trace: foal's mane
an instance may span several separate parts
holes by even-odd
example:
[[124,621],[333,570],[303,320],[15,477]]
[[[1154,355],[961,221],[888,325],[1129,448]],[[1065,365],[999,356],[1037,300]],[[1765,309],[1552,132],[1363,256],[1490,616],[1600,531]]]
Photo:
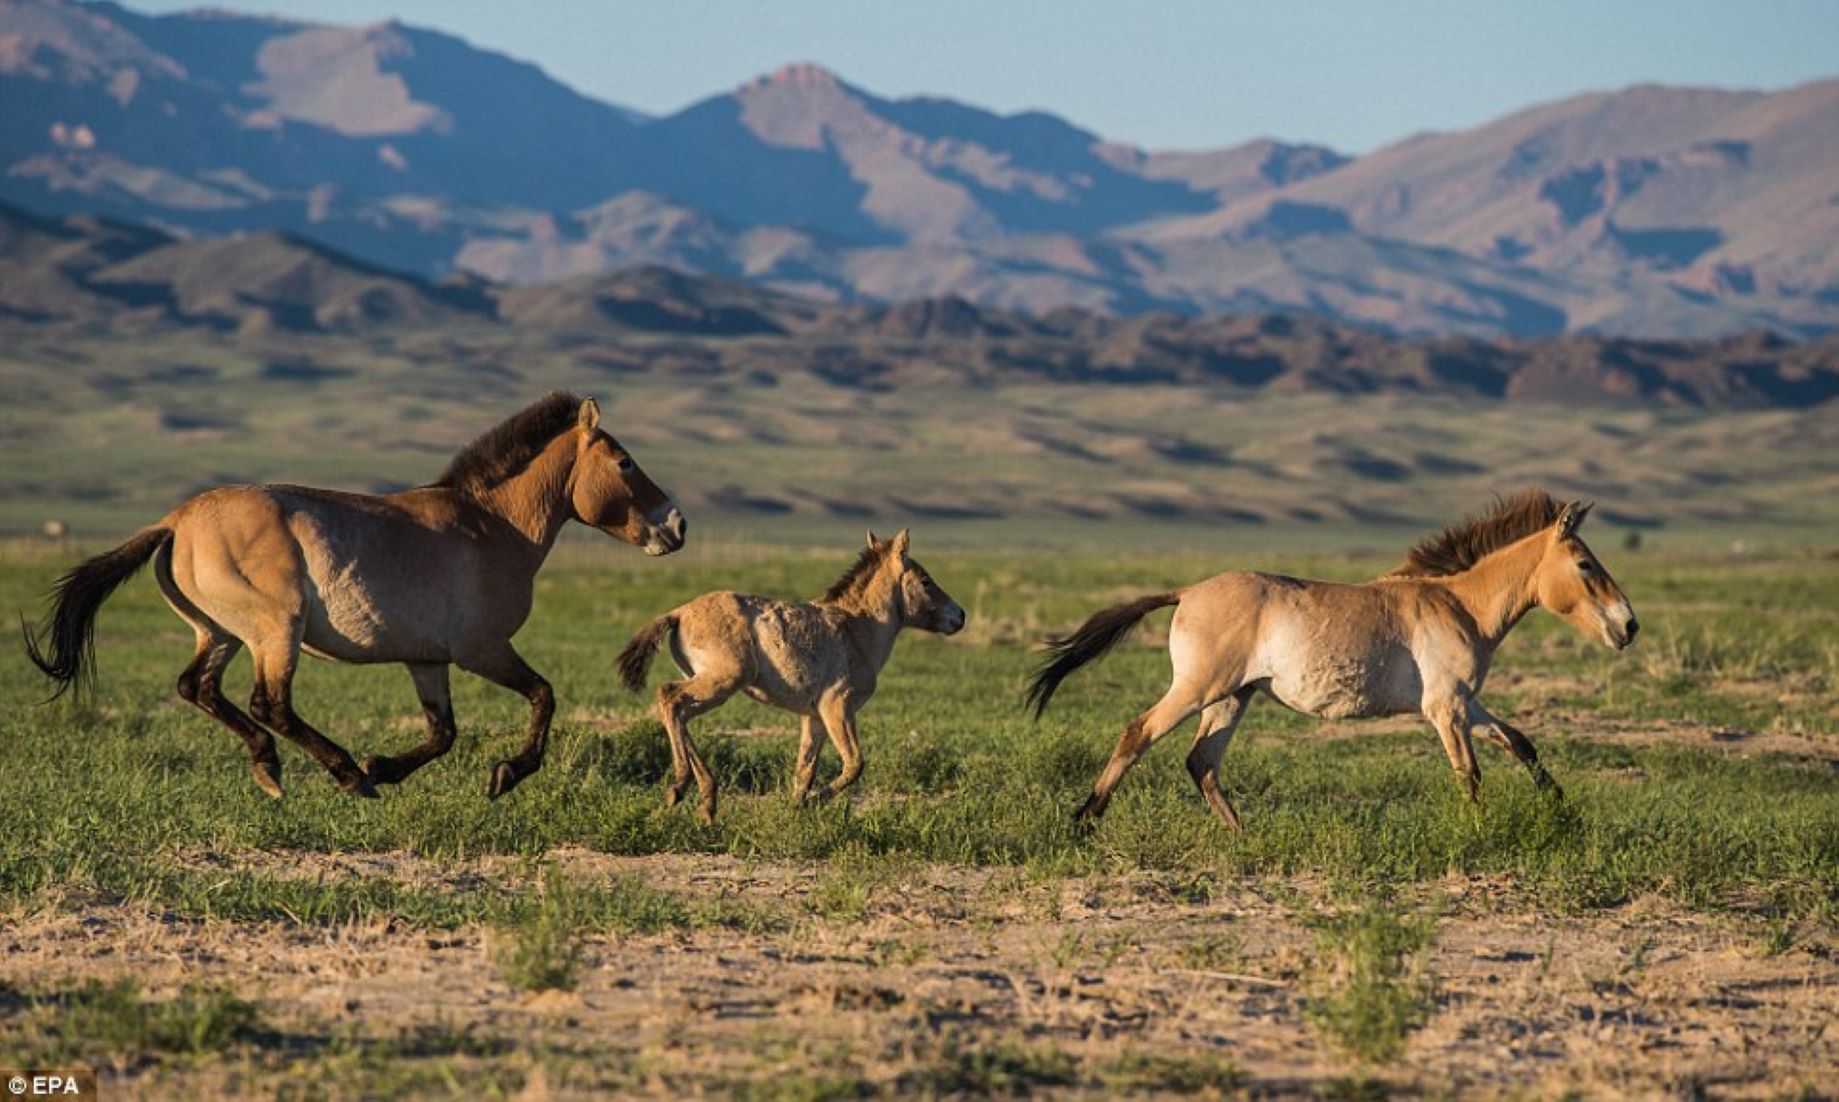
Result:
[[455,454],[439,478],[430,485],[472,492],[489,489],[523,469],[562,432],[576,424],[583,399],[569,392],[555,391],[488,430]]
[[1401,577],[1433,577],[1453,575],[1468,570],[1486,556],[1512,543],[1541,531],[1558,522],[1564,506],[1542,489],[1532,488],[1504,497],[1497,497],[1487,512],[1446,527],[1436,534],[1422,540],[1409,550],[1405,560],[1390,576]]
[[829,587],[819,599],[819,603],[835,603],[860,591],[875,574],[884,557],[884,549],[879,547],[865,547],[860,553],[857,560]]

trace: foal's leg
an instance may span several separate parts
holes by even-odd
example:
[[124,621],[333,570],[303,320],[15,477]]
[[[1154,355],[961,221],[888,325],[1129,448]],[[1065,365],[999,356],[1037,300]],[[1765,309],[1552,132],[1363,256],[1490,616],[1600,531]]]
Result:
[[362,770],[375,783],[399,783],[424,765],[446,754],[452,747],[457,732],[451,704],[448,666],[444,663],[408,663],[407,667],[412,678],[428,725],[428,735],[420,745],[400,755],[367,757],[361,763]]
[[531,713],[525,746],[515,757],[497,762],[488,783],[488,798],[496,799],[511,791],[519,782],[541,768],[555,705],[554,693],[550,684],[527,664],[508,642],[504,642],[478,653],[471,653],[457,660],[457,664],[463,669],[522,696],[530,703]]
[[814,780],[823,742],[822,723],[816,715],[803,716],[800,741],[794,768],[792,795],[794,802],[803,803],[808,797]]
[[[713,823],[716,809],[716,790],[712,774],[689,738],[688,721],[717,707],[742,686],[745,677],[739,667],[711,665],[686,679],[661,685],[658,690],[658,714],[683,761],[687,764],[697,783],[701,800],[701,815],[706,822]],[[683,792],[674,780],[671,789],[667,791],[667,806],[673,805]]]
[[1094,786],[1092,793],[1075,815],[1075,820],[1090,827],[1103,815],[1114,791],[1125,773],[1152,744],[1209,703],[1189,679],[1179,677],[1161,699],[1130,722],[1125,728],[1116,747]]
[[255,783],[273,799],[282,799],[281,768],[273,735],[226,698],[221,689],[221,674],[242,646],[239,639],[205,625],[201,619],[193,621],[197,636],[197,649],[192,661],[178,678],[177,691],[181,697],[239,736],[251,755],[250,771]]
[[862,773],[863,765],[853,707],[846,698],[839,694],[825,697],[819,703],[819,715],[832,743],[836,748],[842,761],[841,772],[823,789],[822,798],[827,800],[836,796],[854,784]]
[[279,630],[249,641],[255,668],[255,678],[250,713],[278,734],[300,746],[332,774],[342,788],[355,795],[375,799],[378,794],[372,783],[346,751],[303,720],[293,708],[291,690],[299,652],[302,628],[298,620],[293,620]]
[[1219,782],[1220,764],[1237,727],[1256,690],[1246,686],[1230,696],[1203,708],[1196,738],[1187,758],[1187,768],[1205,800],[1214,813],[1227,828],[1236,832],[1241,829],[1240,818]]
[[1453,696],[1426,702],[1424,712],[1439,734],[1452,768],[1456,771],[1463,785],[1467,798],[1474,803],[1480,803],[1480,770],[1470,735],[1471,723],[1467,702]]
[[1506,722],[1493,715],[1477,700],[1471,699],[1469,705],[1472,722],[1481,729],[1489,739],[1508,751],[1529,771],[1536,786],[1562,800],[1563,792],[1538,759],[1536,750],[1524,734]]

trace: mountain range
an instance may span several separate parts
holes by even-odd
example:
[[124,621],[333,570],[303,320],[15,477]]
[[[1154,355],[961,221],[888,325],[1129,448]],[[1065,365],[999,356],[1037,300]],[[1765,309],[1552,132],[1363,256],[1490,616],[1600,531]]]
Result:
[[[323,247],[360,261],[331,304],[314,295],[312,319],[478,312],[484,284],[561,284],[636,265],[666,265],[845,304],[951,298],[973,307],[1044,315],[1068,307],[1104,314],[1308,314],[1403,334],[1534,337],[1573,333],[1685,339],[1761,329],[1800,338],[1839,329],[1839,79],[1772,92],[1642,86],[1541,105],[1469,131],[1422,135],[1353,159],[1323,147],[1266,140],[1211,152],[1149,152],[1102,138],[1045,112],[1001,115],[941,98],[880,98],[815,65],[793,65],[658,119],[578,94],[535,68],[435,31],[403,25],[328,26],[211,10],[153,17],[106,1],[0,0],[0,199],[55,215],[109,215],[175,237],[218,238],[224,265],[250,252],[233,234],[287,233],[288,251]],[[52,284],[78,270],[82,287],[9,286],[7,310],[31,317],[33,293],[73,302],[101,287],[174,286],[164,273],[70,258],[64,268],[27,265]],[[99,249],[130,249],[139,230],[115,221],[79,226],[41,224],[118,240]],[[251,270],[275,305],[317,277]],[[178,291],[174,309],[191,316],[242,309]],[[364,284],[363,266],[415,272],[419,282]],[[493,291],[495,316],[516,311],[517,293]]]

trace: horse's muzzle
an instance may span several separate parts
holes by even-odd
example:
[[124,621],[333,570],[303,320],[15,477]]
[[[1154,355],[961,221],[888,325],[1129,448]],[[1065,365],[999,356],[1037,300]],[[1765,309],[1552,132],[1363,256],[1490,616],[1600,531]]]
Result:
[[687,523],[679,508],[672,504],[660,518],[649,521],[646,541],[643,548],[646,554],[654,556],[666,555],[681,549],[686,543]]

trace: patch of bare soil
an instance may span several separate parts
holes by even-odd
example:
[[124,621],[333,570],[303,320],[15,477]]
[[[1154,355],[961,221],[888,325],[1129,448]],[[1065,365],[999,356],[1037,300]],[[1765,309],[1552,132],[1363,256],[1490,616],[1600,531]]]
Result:
[[[531,996],[506,985],[493,961],[493,931],[428,932],[379,921],[332,928],[176,920],[134,905],[89,905],[27,917],[0,934],[0,978],[23,991],[54,989],[84,978],[135,978],[154,996],[198,984],[232,989],[260,1004],[263,1022],[280,1037],[465,1035],[477,1043],[459,1059],[517,1068],[527,1097],[578,1097],[607,1090],[669,1096],[836,1080],[860,1090],[948,1093],[1027,1088],[1040,1095],[1098,1095],[1133,1086],[1166,1092],[1195,1088],[1184,1068],[1237,1066],[1239,1091],[1266,1096],[1333,1091],[1364,1075],[1402,1093],[1771,1097],[1832,1088],[1839,1075],[1839,969],[1831,931],[1802,931],[1786,951],[1769,954],[1756,931],[1647,900],[1580,918],[1558,918],[1515,904],[1511,883],[1450,879],[1417,903],[1441,914],[1429,966],[1436,977],[1436,1010],[1396,1064],[1369,1068],[1338,1052],[1311,1026],[1305,1007],[1324,964],[1305,918],[1329,902],[1310,882],[1236,881],[1210,893],[1149,876],[1033,883],[1010,871],[924,867],[875,885],[866,911],[842,915],[825,902],[838,871],[710,857],[623,858],[566,850],[553,861],[583,883],[624,875],[686,897],[720,893],[794,918],[774,933],[716,929],[590,938],[578,987]],[[270,1092],[277,1082],[313,1083],[315,1046],[296,1042],[231,1071],[212,1063],[116,1076],[109,1096]],[[530,872],[507,859],[437,866],[408,855],[287,855],[266,858],[303,876],[385,875],[436,888],[517,883]]]

